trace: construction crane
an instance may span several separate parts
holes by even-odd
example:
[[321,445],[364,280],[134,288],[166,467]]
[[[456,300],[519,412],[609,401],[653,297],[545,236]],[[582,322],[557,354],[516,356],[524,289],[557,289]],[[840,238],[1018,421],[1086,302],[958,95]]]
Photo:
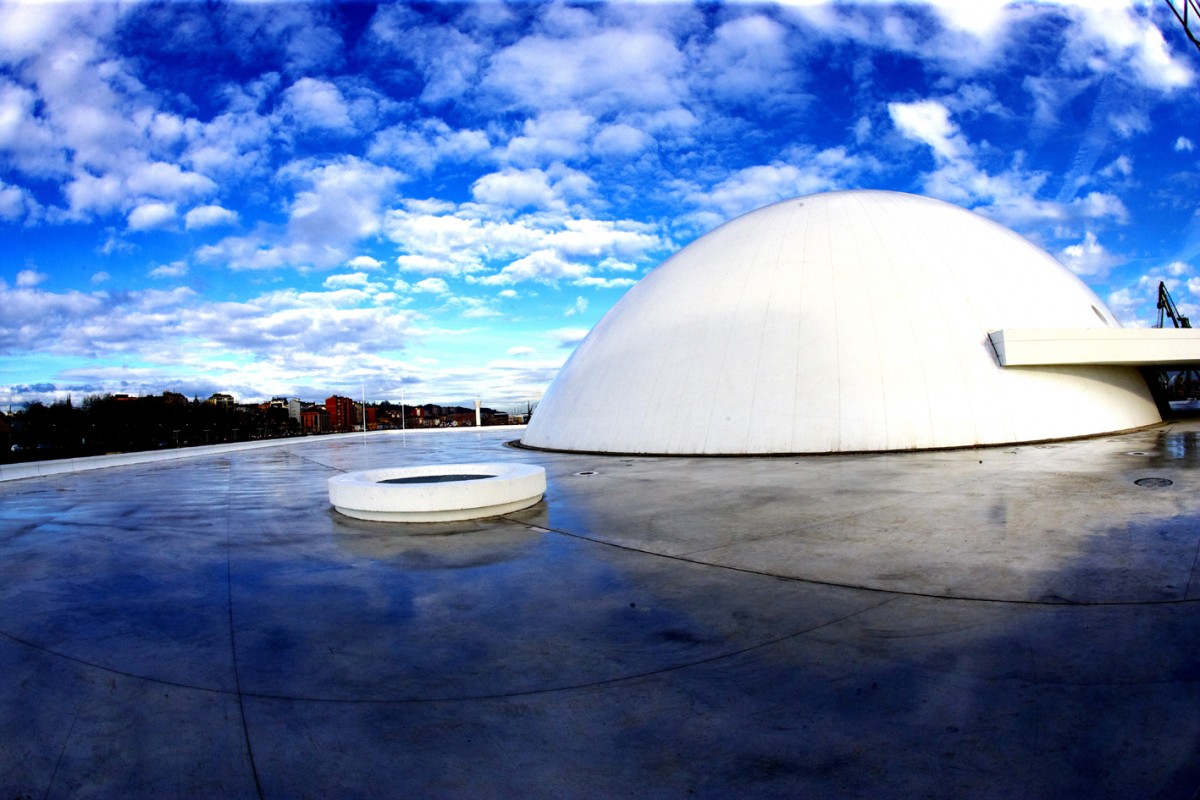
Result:
[[1158,289],[1158,296],[1157,307],[1158,313],[1157,328],[1164,328],[1166,319],[1170,319],[1174,328],[1191,328],[1189,318],[1180,314],[1164,282],[1160,281]]
[[1196,0],[1165,0],[1175,15],[1189,39],[1196,47],[1200,50],[1200,38],[1198,38],[1197,32],[1193,30],[1193,25],[1200,29],[1200,6]]
[[[1195,371],[1155,371],[1150,368],[1143,368],[1142,372],[1153,391],[1156,386],[1155,399],[1161,411],[1171,411],[1167,398],[1189,400],[1200,397],[1200,374]],[[1166,0],[1189,40],[1200,50],[1200,0]],[[1164,282],[1160,281],[1158,291],[1158,315],[1157,328],[1164,328],[1168,317],[1174,328],[1192,328],[1189,319],[1180,314],[1167,289]]]
[[[1156,373],[1160,391],[1169,400],[1190,400],[1200,396],[1200,374],[1191,370],[1182,371],[1164,371]],[[1174,328],[1191,328],[1190,319],[1179,312],[1164,282],[1160,281],[1158,289],[1158,299],[1157,304],[1158,316],[1156,328],[1164,328],[1168,318]]]

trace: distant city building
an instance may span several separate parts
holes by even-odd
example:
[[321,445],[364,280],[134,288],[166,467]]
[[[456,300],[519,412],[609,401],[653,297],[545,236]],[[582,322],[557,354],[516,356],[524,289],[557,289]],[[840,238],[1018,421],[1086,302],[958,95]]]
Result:
[[326,433],[331,432],[330,415],[325,407],[315,404],[305,404],[300,413],[301,430],[305,433]]
[[206,402],[221,408],[232,408],[235,404],[235,400],[232,395],[225,393],[213,393]]
[[290,399],[287,404],[288,416],[298,422],[301,422],[301,414],[303,406],[304,405],[300,399]]
[[326,399],[325,408],[329,415],[331,430],[335,432],[343,432],[355,430],[355,402],[349,398],[335,395]]
[[364,419],[367,430],[376,430],[379,428],[378,421],[378,409],[374,406],[365,406],[355,403],[355,424],[358,425],[364,423]]

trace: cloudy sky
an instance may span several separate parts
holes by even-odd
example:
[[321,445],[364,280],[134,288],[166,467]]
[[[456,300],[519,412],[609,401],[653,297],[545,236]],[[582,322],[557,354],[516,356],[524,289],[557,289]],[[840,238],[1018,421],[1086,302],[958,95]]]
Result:
[[1093,286],[1126,325],[1153,324],[1157,281],[1165,278],[1184,311],[1200,312],[1200,129],[1199,56],[1164,3],[1094,0],[1084,5],[950,1],[916,6],[867,3],[760,5],[473,3],[405,5],[214,3],[0,4],[0,404],[109,392],[207,394],[225,390],[246,401],[281,395],[320,399],[333,394],[452,403],[476,396],[502,409],[539,396],[573,346],[634,281],[672,252],[727,219],[782,198],[831,189],[883,188],[935,195],[1000,221],[1044,247]]

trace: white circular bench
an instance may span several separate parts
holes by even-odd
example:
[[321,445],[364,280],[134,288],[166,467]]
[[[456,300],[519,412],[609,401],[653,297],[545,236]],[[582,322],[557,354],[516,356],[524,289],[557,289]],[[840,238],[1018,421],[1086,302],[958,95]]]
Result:
[[347,473],[333,477],[328,481],[330,502],[340,514],[364,520],[395,522],[442,522],[496,516],[532,506],[540,500],[546,488],[545,471],[542,467],[518,463],[471,463],[376,469]]

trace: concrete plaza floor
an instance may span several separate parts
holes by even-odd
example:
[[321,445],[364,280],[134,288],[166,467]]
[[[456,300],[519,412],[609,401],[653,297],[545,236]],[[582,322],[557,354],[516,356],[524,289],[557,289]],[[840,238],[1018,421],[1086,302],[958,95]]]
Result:
[[[1200,784],[1200,422],[1185,422],[1124,435],[1043,445],[890,455],[754,458],[632,458],[535,452],[505,446],[519,430],[456,431],[309,439],[263,448],[0,483],[0,797],[584,797],[1193,798]],[[539,464],[547,469],[547,497],[534,508],[481,522],[407,527],[345,519],[329,507],[326,480],[342,471],[420,464],[511,460]]]

